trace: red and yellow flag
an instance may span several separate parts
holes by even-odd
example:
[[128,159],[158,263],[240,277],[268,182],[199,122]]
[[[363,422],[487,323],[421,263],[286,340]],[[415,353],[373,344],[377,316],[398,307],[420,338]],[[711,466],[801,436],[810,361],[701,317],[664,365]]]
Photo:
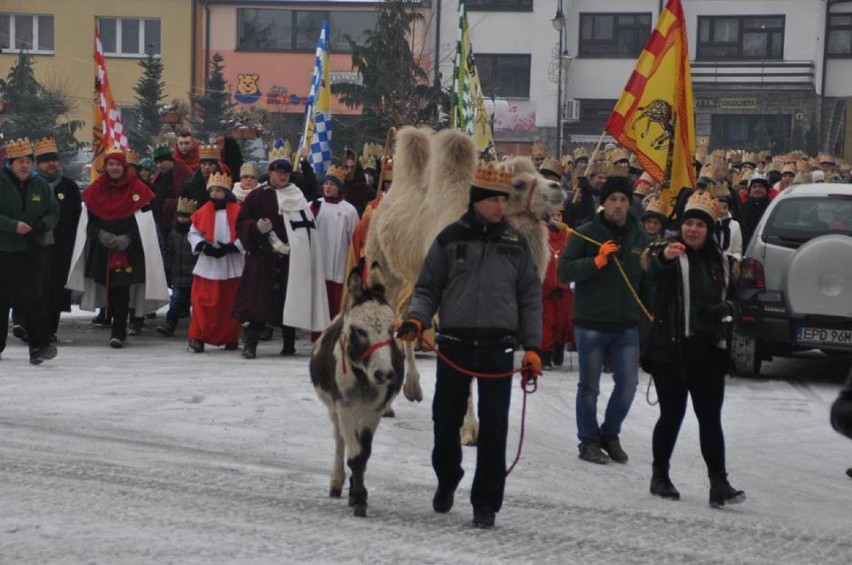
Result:
[[618,140],[620,144],[636,154],[644,170],[663,185],[662,199],[670,213],[681,186],[694,187],[696,178],[693,157],[695,150],[694,104],[690,64],[688,58],[686,21],[680,0],[668,0],[656,26],[644,48],[633,72],[605,127],[606,131]]
[[99,27],[95,25],[95,48],[94,52],[95,70],[95,86],[93,110],[92,153],[92,159],[91,178],[95,179],[103,167],[103,157],[106,151],[116,146],[126,151],[129,147],[127,136],[122,124],[120,115],[113,98],[106,71],[106,62],[100,38]]

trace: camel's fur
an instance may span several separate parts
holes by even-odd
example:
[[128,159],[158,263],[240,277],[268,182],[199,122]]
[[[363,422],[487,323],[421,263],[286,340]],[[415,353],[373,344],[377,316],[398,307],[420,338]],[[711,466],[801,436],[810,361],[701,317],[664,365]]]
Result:
[[[415,284],[426,255],[436,236],[446,227],[464,214],[469,205],[469,191],[475,176],[477,152],[472,139],[460,131],[447,129],[438,132],[406,126],[398,132],[394,162],[394,180],[392,188],[384,197],[374,213],[366,248],[367,264],[377,262],[383,266],[387,277],[389,299],[395,304],[403,284]],[[546,228],[542,222],[553,207],[561,206],[565,194],[559,185],[538,175],[529,157],[516,157],[504,163],[513,173],[513,190],[509,199],[507,218],[527,239],[541,278],[545,276],[549,256]],[[405,344],[407,369],[403,391],[408,400],[423,400],[411,344]],[[529,199],[530,187],[534,187],[533,197]]]

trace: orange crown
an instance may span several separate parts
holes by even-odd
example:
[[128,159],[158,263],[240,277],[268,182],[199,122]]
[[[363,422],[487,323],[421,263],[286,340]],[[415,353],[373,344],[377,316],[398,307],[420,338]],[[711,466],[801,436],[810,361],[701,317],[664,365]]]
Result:
[[233,186],[233,182],[229,174],[223,173],[214,172],[210,174],[207,182],[207,186],[208,190],[215,187],[223,188],[227,190],[231,190]]
[[221,153],[219,149],[216,145],[202,144],[199,148],[199,156],[200,160],[214,160],[219,161]]
[[683,212],[687,212],[691,210],[698,210],[706,213],[712,218],[715,223],[719,216],[719,208],[718,199],[713,196],[709,191],[699,190],[689,197]]
[[481,188],[509,193],[512,186],[512,172],[503,164],[497,164],[493,162],[488,162],[480,161],[477,166],[474,181],[474,186]]
[[344,183],[346,178],[346,170],[342,167],[333,164],[329,166],[325,176],[331,176],[337,179],[342,183]]
[[53,138],[43,137],[45,138],[38,139],[33,146],[34,150],[34,155],[37,157],[44,154],[53,153],[59,153],[58,148],[56,142]]
[[28,138],[25,137],[13,140],[6,144],[6,159],[12,159],[27,156],[33,156],[33,148]]

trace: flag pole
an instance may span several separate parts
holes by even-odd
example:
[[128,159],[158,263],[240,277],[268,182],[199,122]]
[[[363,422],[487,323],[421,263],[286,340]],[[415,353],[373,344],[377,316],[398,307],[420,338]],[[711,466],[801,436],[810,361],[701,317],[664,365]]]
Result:
[[594,162],[596,156],[599,152],[603,139],[607,132],[604,130],[599,138],[595,147],[590,157],[588,166],[591,166]]

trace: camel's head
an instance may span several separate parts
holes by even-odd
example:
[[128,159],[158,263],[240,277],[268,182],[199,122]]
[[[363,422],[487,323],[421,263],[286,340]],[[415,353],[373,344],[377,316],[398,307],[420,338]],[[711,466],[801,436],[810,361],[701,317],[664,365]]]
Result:
[[512,184],[513,189],[509,202],[509,215],[520,214],[527,214],[546,221],[550,216],[551,211],[562,206],[566,198],[566,194],[560,183],[548,180],[539,174],[528,157],[516,157],[509,160],[507,164],[513,172]]

